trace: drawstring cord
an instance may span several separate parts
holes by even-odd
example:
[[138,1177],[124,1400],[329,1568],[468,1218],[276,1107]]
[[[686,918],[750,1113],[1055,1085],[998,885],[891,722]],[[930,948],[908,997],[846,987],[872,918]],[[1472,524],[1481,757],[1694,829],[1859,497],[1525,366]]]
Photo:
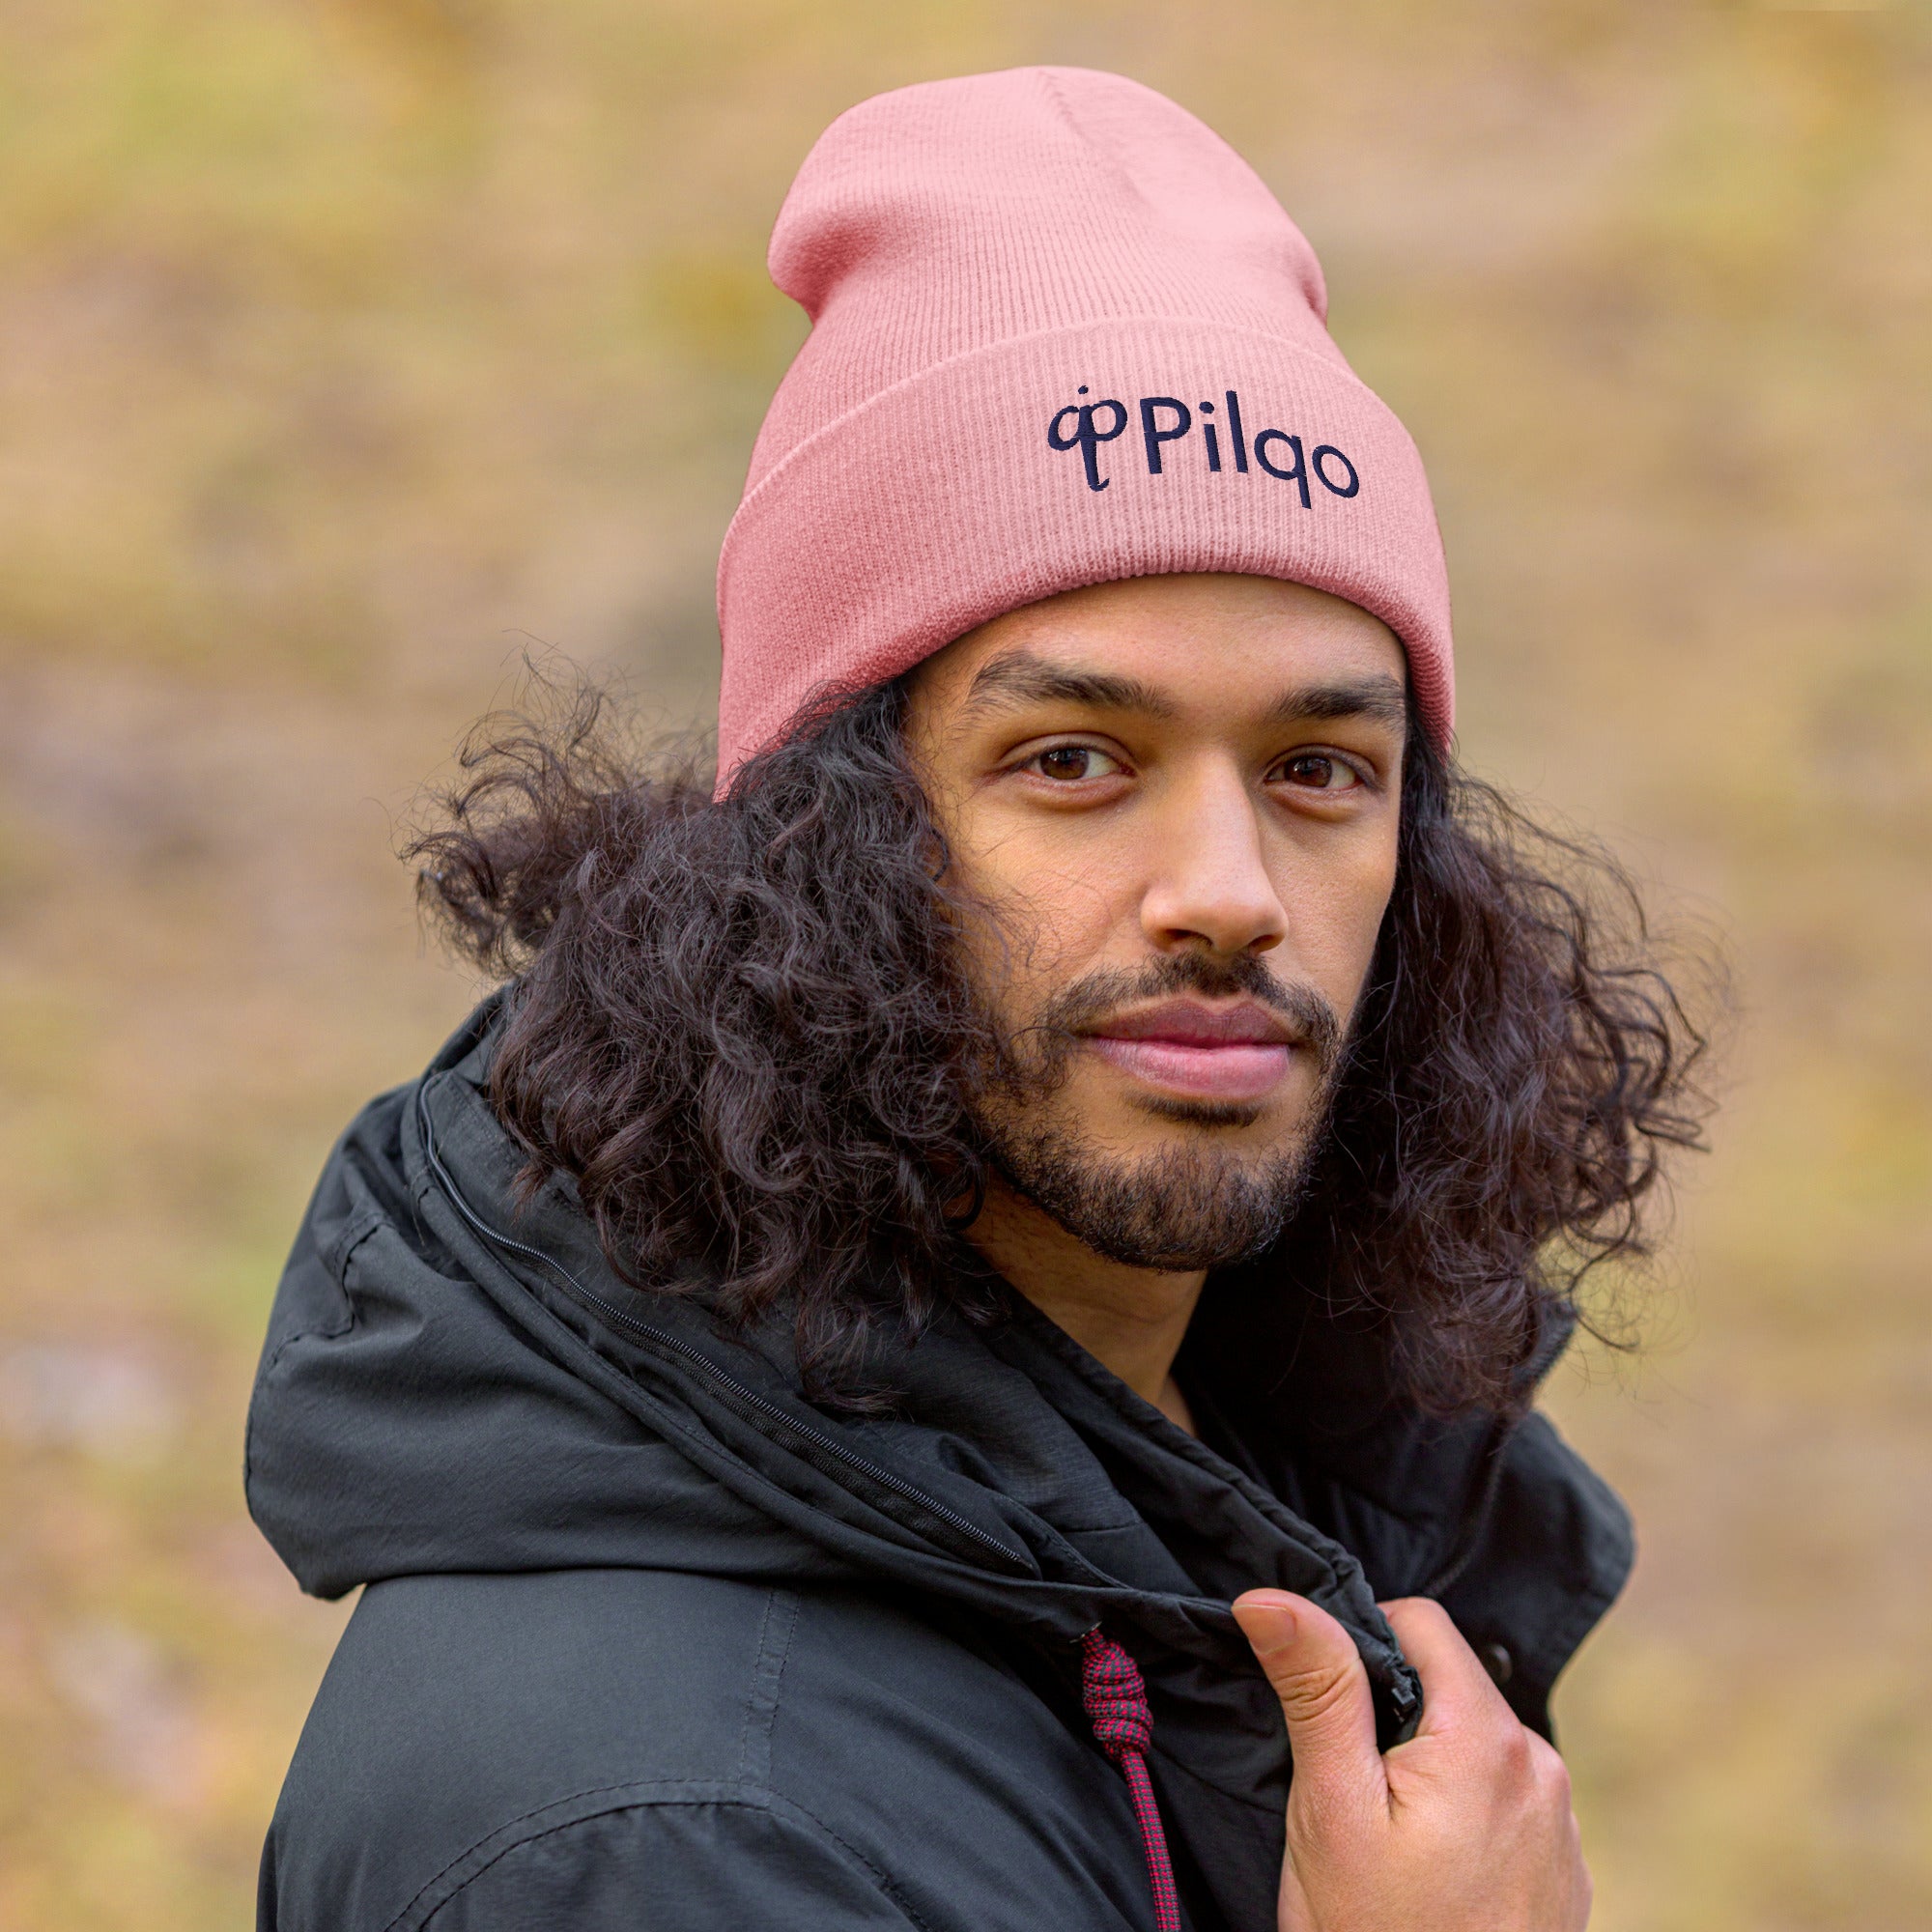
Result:
[[1164,1833],[1145,1758],[1151,1742],[1152,1721],[1142,1674],[1130,1655],[1096,1627],[1082,1636],[1082,1691],[1084,1707],[1096,1742],[1120,1766],[1127,1784],[1140,1831],[1152,1893],[1156,1932],[1180,1932],[1179,1904]]

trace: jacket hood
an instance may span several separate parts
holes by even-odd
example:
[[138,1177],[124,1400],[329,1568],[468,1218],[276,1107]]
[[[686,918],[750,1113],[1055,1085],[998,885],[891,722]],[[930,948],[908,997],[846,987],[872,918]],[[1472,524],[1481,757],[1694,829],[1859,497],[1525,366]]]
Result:
[[[794,1584],[821,1582],[909,1590],[1052,1647],[1103,1624],[1142,1663],[1170,1760],[1244,1808],[1278,1804],[1287,1773],[1279,1712],[1227,1608],[1241,1589],[1274,1585],[1311,1596],[1349,1627],[1368,1667],[1385,1743],[1413,1726],[1421,1690],[1375,1603],[1377,1595],[1510,1579],[1498,1602],[1524,1655],[1541,1646],[1525,1715],[1623,1580],[1630,1546],[1622,1511],[1546,1428],[1510,1435],[1492,1422],[1425,1423],[1390,1396],[1366,1337],[1236,1279],[1211,1289],[1178,1370],[1204,1418],[1204,1441],[1181,1433],[1016,1295],[1009,1318],[987,1329],[945,1320],[879,1365],[903,1399],[886,1418],[831,1413],[807,1400],[782,1333],[729,1334],[692,1296],[640,1294],[613,1276],[566,1180],[518,1210],[513,1184],[522,1157],[484,1097],[495,1001],[486,1003],[417,1081],[378,1098],[353,1123],[327,1166],[279,1288],[248,1421],[246,1481],[251,1514],[306,1591],[329,1597],[382,1578],[431,1574],[639,1567]],[[1499,1508],[1520,1531],[1528,1506],[1538,1543],[1516,1565],[1484,1556],[1484,1526]]]
[[1070,1638],[1124,1608],[1186,1645],[1233,1624],[1145,1522],[1122,1511],[1122,1494],[1190,1514],[1208,1542],[1267,1551],[1273,1560],[1237,1586],[1263,1581],[1317,1594],[1351,1626],[1390,1686],[1406,1679],[1356,1559],[1161,1417],[1017,1296],[1004,1328],[989,1334],[948,1320],[875,1363],[903,1398],[887,1419],[832,1414],[805,1400],[785,1338],[775,1326],[734,1336],[689,1296],[644,1296],[613,1277],[564,1179],[520,1212],[511,1203],[521,1154],[483,1095],[494,1012],[485,1009],[445,1048],[422,1079],[371,1102],[332,1155],[284,1274],[250,1413],[246,1485],[254,1518],[307,1591],[326,1596],[398,1574],[635,1565],[774,1578],[885,1577],[980,1604],[1015,1622]]

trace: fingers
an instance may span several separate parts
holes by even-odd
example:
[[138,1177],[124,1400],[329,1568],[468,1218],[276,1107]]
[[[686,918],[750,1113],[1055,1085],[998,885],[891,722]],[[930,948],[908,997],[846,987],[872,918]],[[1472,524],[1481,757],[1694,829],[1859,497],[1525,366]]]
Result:
[[1336,1619],[1306,1599],[1277,1589],[1248,1592],[1234,1602],[1233,1611],[1282,1705],[1298,1782],[1343,1790],[1386,1792],[1376,1742],[1374,1711],[1366,1673],[1351,1637]]
[[1380,1605],[1406,1655],[1423,1683],[1424,1704],[1420,1732],[1437,1731],[1451,1724],[1505,1722],[1515,1728],[1519,1723],[1482,1663],[1441,1605],[1431,1599],[1401,1599]]
[[1320,1926],[1427,1927],[1436,1932],[1583,1932],[1591,1898],[1565,1771],[1555,1751],[1518,1721],[1444,1611],[1435,1603],[1408,1599],[1381,1606],[1425,1687],[1424,1723],[1413,1740],[1378,1756],[1367,1676],[1348,1633],[1317,1605],[1285,1592],[1264,1589],[1237,1599],[1234,1610],[1281,1703],[1296,1762],[1288,1800],[1279,1923],[1297,1932]]

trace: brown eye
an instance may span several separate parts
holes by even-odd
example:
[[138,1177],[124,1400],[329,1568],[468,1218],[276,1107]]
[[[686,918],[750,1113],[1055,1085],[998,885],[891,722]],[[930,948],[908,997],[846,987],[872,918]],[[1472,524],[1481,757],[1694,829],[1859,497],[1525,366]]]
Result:
[[1065,746],[1050,749],[1037,754],[1031,762],[1043,777],[1060,781],[1076,781],[1109,775],[1119,767],[1106,753],[1090,747]]
[[1279,769],[1287,781],[1301,788],[1334,790],[1350,788],[1360,783],[1360,778],[1353,768],[1336,757],[1320,753],[1302,753],[1289,759]]

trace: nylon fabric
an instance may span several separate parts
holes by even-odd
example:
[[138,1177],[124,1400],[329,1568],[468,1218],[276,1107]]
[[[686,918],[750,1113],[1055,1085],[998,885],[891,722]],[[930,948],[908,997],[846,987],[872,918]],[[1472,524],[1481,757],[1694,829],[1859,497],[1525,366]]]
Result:
[[[611,1276],[566,1185],[517,1206],[518,1151],[484,1098],[497,1009],[487,1003],[418,1081],[371,1102],[328,1161],[275,1300],[246,1435],[249,1507],[305,1589],[363,1592],[305,1728],[265,1847],[259,1924],[282,1932],[432,1923],[510,1932],[563,1909],[575,1932],[655,1923],[653,1900],[707,1896],[707,1863],[730,1845],[737,1921],[907,1923],[941,1932],[1168,1925],[1149,1849],[1160,1833],[1183,1932],[1271,1926],[1290,1767],[1279,1709],[1227,1607],[1240,1588],[1277,1586],[1313,1596],[1351,1631],[1391,1735],[1415,1684],[1376,1604],[1468,1551],[1449,1601],[1473,1641],[1507,1645],[1518,1661],[1508,1690],[1527,1720],[1546,1725],[1548,1684],[1623,1578],[1630,1547],[1622,1512],[1544,1424],[1517,1432],[1494,1483],[1479,1479],[1490,1430],[1428,1424],[1378,1393],[1364,1342],[1305,1302],[1236,1279],[1211,1284],[1179,1370],[1208,1439],[1185,1436],[1017,1297],[992,1329],[947,1321],[873,1364],[899,1392],[892,1413],[853,1417],[808,1401],[782,1326],[734,1336],[694,1295],[641,1294]],[[1086,1636],[1100,1627],[1133,1670],[1108,1653],[1101,1733],[1088,1707]],[[519,1821],[563,1819],[539,1844]],[[814,1919],[804,1900],[847,1899]]]

